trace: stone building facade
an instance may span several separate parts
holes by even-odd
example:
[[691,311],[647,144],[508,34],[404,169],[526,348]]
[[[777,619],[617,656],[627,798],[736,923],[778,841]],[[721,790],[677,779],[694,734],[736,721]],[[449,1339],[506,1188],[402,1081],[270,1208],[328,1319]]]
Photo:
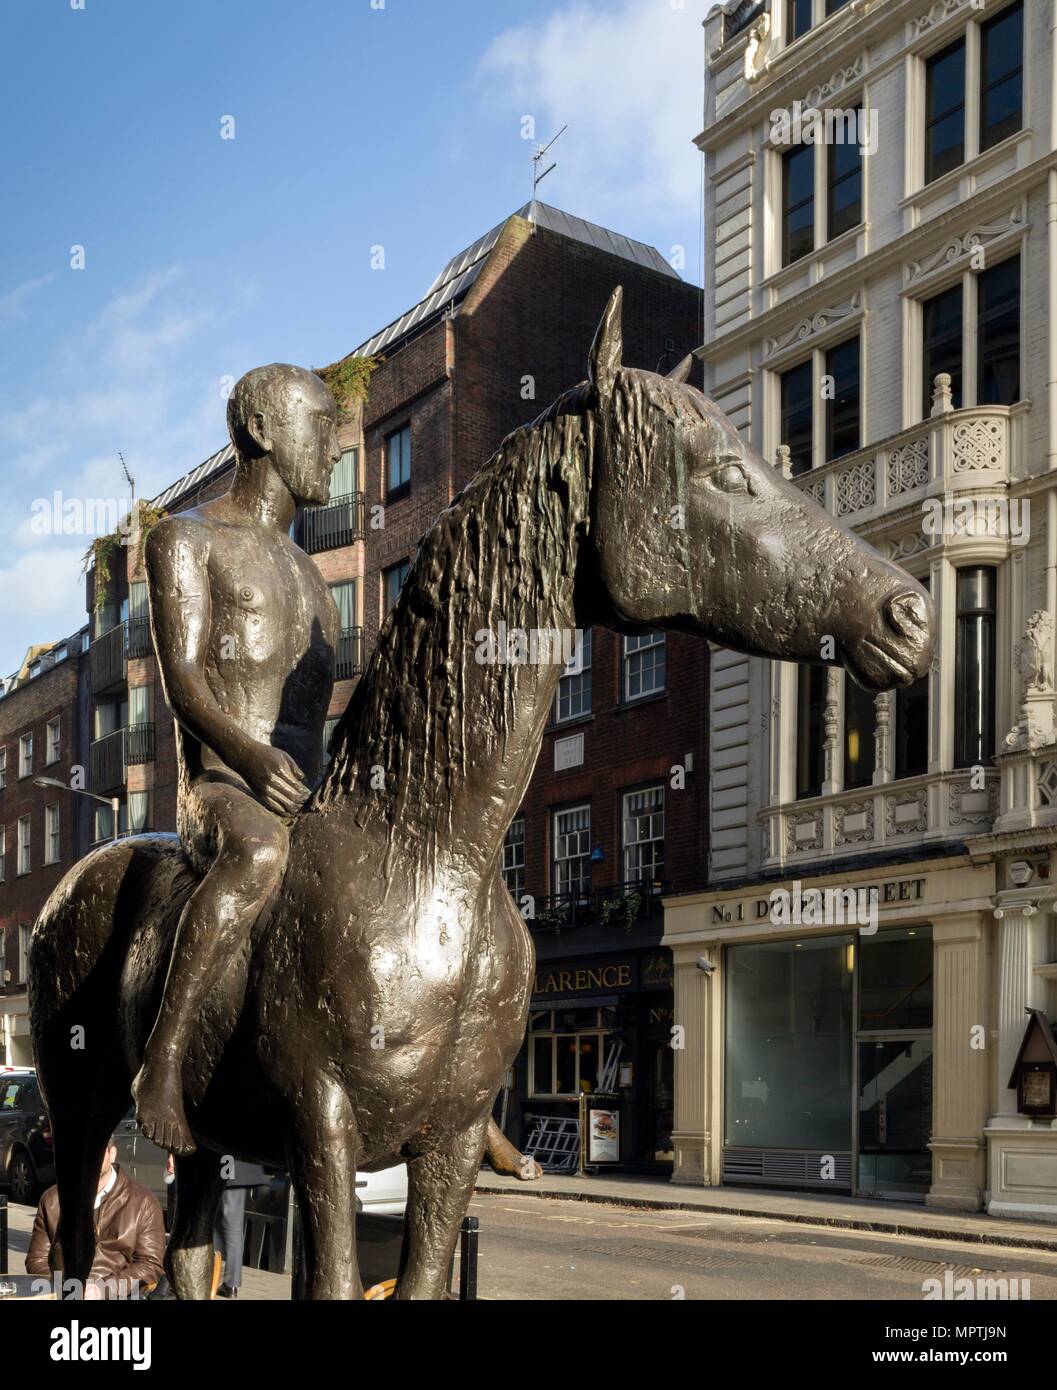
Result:
[[[697,140],[705,161],[705,385],[752,446],[833,514],[931,589],[940,635],[931,673],[914,687],[872,699],[835,668],[803,668],[717,651],[712,660],[709,892],[669,900],[665,936],[676,956],[676,1017],[687,1032],[676,1066],[676,1179],[687,1182],[765,1182],[924,1200],[934,1206],[1057,1219],[1057,1126],[1019,1113],[1009,1079],[1031,1006],[1053,1015],[1057,1002],[1057,782],[1052,631],[1057,607],[1057,116],[1053,6],[976,0],[775,0],[719,6],[707,17],[705,129]],[[830,916],[776,920],[771,894],[839,887],[876,892],[874,930]]]

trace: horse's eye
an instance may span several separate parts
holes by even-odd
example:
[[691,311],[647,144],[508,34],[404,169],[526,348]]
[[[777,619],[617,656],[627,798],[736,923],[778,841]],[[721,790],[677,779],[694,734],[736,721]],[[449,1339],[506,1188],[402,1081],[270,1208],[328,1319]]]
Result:
[[735,494],[740,493],[745,494],[749,492],[748,481],[744,469],[739,465],[731,463],[723,466],[711,473],[710,478],[712,482],[718,489],[727,493]]

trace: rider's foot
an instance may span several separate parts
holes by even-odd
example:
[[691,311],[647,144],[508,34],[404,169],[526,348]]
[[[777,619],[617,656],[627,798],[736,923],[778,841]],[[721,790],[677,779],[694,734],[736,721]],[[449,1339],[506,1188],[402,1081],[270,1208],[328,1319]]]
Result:
[[146,1062],[134,1080],[132,1089],[136,1104],[137,1119],[144,1134],[160,1147],[178,1155],[186,1155],[194,1152],[196,1147],[184,1112],[180,1071],[178,1065],[161,1066]]

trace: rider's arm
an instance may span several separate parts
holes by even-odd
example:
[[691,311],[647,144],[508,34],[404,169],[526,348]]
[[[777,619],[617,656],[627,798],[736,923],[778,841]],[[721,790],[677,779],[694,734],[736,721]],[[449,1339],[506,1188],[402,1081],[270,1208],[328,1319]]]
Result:
[[144,547],[152,628],[164,693],[175,718],[195,739],[212,749],[223,762],[246,780],[263,804],[278,814],[292,814],[308,794],[295,763],[282,751],[255,740],[220,707],[205,677],[211,618],[208,533],[200,523],[179,515],[162,519],[151,529]]

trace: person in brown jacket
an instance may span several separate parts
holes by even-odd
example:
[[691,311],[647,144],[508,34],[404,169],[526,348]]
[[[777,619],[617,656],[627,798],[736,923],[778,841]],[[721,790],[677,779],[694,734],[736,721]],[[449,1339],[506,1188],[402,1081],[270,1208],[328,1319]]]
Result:
[[[104,1155],[95,1202],[96,1254],[84,1293],[84,1299],[127,1298],[145,1294],[162,1276],[165,1245],[164,1219],[159,1201],[144,1187],[129,1177],[116,1163],[117,1147],[111,1142]],[[54,1186],[45,1191],[38,1206],[26,1260],[26,1273],[51,1279],[55,1269],[61,1269],[61,1249],[57,1241],[59,1218],[58,1188]]]

